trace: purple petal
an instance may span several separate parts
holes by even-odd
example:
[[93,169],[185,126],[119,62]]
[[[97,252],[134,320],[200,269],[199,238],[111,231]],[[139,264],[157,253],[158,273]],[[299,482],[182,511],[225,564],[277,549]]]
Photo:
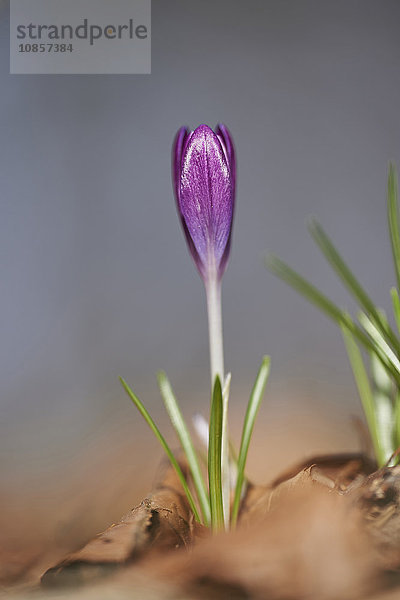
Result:
[[[177,192],[179,210],[183,221],[186,235],[191,240],[190,249],[201,274],[205,279],[214,268],[220,278],[226,263],[232,225],[234,186],[230,164],[233,148],[230,138],[226,133],[227,129],[221,130],[222,143],[216,134],[206,125],[201,125],[193,133],[187,142],[182,132],[178,133],[179,149],[186,142],[181,162],[180,177],[180,187]],[[183,150],[175,150],[175,156]],[[193,246],[197,254],[193,255]]]
[[180,192],[180,182],[182,158],[185,147],[188,140],[194,134],[185,127],[181,127],[176,134],[172,150],[172,172],[173,184],[177,208],[183,229],[190,252],[198,268],[201,273],[201,261],[188,230],[180,208],[179,196]]
[[235,191],[236,177],[236,161],[235,150],[232,137],[227,127],[223,124],[219,123],[216,128],[215,132],[220,140],[226,154],[231,173],[233,185]]
[[172,170],[173,182],[175,194],[177,201],[178,201],[180,182],[180,172],[183,152],[185,145],[185,143],[190,133],[187,127],[181,127],[178,131],[175,137],[172,150]]
[[[233,213],[234,211],[236,186],[236,154],[233,139],[228,128],[224,124],[220,123],[216,127],[216,134],[220,140],[226,154],[231,173],[233,193]],[[232,227],[227,243],[224,254],[221,260],[220,269],[221,277],[226,267],[230,252]]]
[[220,280],[226,268],[230,253],[231,242],[232,232],[232,227],[227,241],[226,246],[219,265],[218,274]]

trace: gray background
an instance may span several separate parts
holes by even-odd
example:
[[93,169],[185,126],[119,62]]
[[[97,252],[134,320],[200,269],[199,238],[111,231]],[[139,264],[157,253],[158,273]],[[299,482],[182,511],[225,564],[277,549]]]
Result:
[[341,449],[358,445],[351,437],[350,414],[360,414],[357,396],[337,328],[263,268],[264,252],[273,250],[309,277],[338,302],[352,309],[347,295],[309,239],[304,223],[307,214],[317,214],[377,303],[389,309],[389,288],[394,282],[386,225],[385,198],[387,162],[400,159],[400,3],[395,0],[236,1],[152,0],[152,74],[148,76],[9,76],[8,6],[0,5],[1,345],[0,372],[1,396],[0,447],[4,479],[11,489],[50,489],[71,470],[84,476],[84,454],[90,451],[98,469],[122,440],[127,440],[114,468],[129,475],[130,482],[143,471],[135,454],[141,440],[140,460],[161,453],[120,389],[117,376],[124,375],[160,421],[164,422],[154,374],[158,368],[166,369],[188,416],[195,408],[207,409],[209,373],[205,301],[201,282],[190,260],[176,215],[170,180],[170,146],[179,126],[224,121],[233,132],[238,154],[238,191],[232,255],[224,280],[223,295],[226,365],[233,372],[232,411],[240,415],[262,354],[272,354],[272,375],[252,455],[265,439],[274,440],[273,457],[284,455],[288,436],[301,432],[305,440],[287,459],[328,448]]

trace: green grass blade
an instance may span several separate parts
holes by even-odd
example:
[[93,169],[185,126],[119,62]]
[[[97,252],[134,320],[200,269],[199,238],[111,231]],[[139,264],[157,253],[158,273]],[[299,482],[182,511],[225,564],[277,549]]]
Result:
[[209,485],[210,494],[211,516],[211,525],[214,532],[222,530],[224,527],[223,503],[221,473],[222,430],[223,407],[221,382],[217,375],[214,385],[210,416],[208,463]]
[[361,324],[372,339],[375,347],[374,351],[377,355],[385,358],[385,363],[392,366],[391,372],[393,373],[393,369],[395,370],[396,378],[400,379],[400,362],[396,355],[385,340],[381,332],[366,314],[361,312],[358,317]]
[[231,377],[231,373],[228,373],[226,377],[222,390],[223,412],[222,438],[221,455],[221,477],[222,485],[223,505],[225,529],[229,531],[230,515],[230,493],[231,489],[230,472],[229,450],[228,423],[228,411]]
[[392,399],[392,379],[388,371],[382,364],[375,355],[371,355],[370,359],[371,371],[371,377],[375,387],[381,393],[387,398]]
[[399,448],[400,446],[400,393],[398,392],[397,391],[396,395],[394,407],[394,445],[395,449]]
[[300,275],[279,258],[275,255],[271,254],[266,259],[266,265],[268,269],[302,295],[321,310],[337,324],[343,325],[349,329],[353,335],[368,348],[374,350],[370,340],[345,311],[341,309],[335,304],[312,284]]
[[164,401],[165,406],[173,426],[176,432],[187,459],[192,476],[204,521],[208,527],[210,523],[210,508],[208,494],[192,439],[167,376],[163,371],[158,374],[158,380],[160,391]]
[[119,376],[119,379],[125,391],[147,423],[160,443],[175,470],[184,490],[196,521],[201,522],[201,520],[192,495],[188,486],[184,475],[177,461],[167,443],[151,417],[139,399],[133,392],[123,378]]
[[398,203],[398,180],[395,166],[390,163],[389,168],[387,189],[388,211],[388,220],[391,243],[394,264],[398,288],[400,289],[400,239],[399,226]]
[[256,378],[255,384],[251,393],[247,408],[243,426],[238,462],[238,469],[235,493],[232,511],[232,526],[234,527],[237,521],[245,473],[245,469],[248,451],[256,417],[262,400],[270,369],[270,357],[264,357]]
[[342,333],[344,340],[347,352],[365,415],[370,433],[376,459],[379,466],[383,465],[385,461],[385,457],[382,449],[380,443],[377,426],[375,411],[374,399],[365,367],[363,361],[361,353],[352,335],[345,327],[341,326]]
[[341,309],[336,305],[313,285],[301,276],[275,255],[270,254],[266,260],[266,265],[269,269],[272,272],[316,306],[337,324],[346,327],[368,351],[376,353],[378,357],[382,362],[391,372],[400,385],[400,376],[397,370],[366,333],[355,323],[347,312]]
[[373,353],[370,358],[370,367],[371,377],[373,384],[373,391],[377,430],[385,461],[386,464],[390,459],[396,449],[394,442],[394,406],[392,398],[392,379],[388,371]]
[[344,284],[366,313],[371,316],[373,320],[380,329],[383,336],[398,350],[400,349],[399,342],[394,333],[382,320],[380,313],[373,302],[345,262],[320,224],[315,219],[311,219],[308,226],[309,231],[312,237],[330,264]]
[[343,320],[343,311],[339,308],[327,297],[319,291],[316,287],[301,276],[288,265],[274,254],[269,254],[266,259],[266,265],[268,269],[281,279],[314,304],[338,324]]
[[397,289],[393,287],[390,292],[391,294],[392,303],[393,307],[393,312],[397,327],[397,328],[400,334],[400,300]]

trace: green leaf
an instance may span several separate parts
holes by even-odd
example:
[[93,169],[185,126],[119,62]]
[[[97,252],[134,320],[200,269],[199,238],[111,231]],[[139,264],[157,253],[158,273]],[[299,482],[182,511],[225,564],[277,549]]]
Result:
[[398,203],[398,183],[396,169],[394,165],[390,163],[389,168],[387,189],[388,211],[388,220],[391,243],[394,264],[398,288],[400,289],[400,241],[399,226]]
[[158,380],[160,391],[164,401],[165,406],[173,426],[176,432],[187,459],[192,476],[204,521],[208,527],[210,523],[210,508],[208,495],[195,449],[188,429],[169,381],[165,373],[161,371],[158,375]]
[[266,265],[269,269],[272,272],[302,295],[321,310],[338,325],[346,327],[368,351],[375,352],[384,365],[389,368],[392,374],[400,384],[400,377],[396,368],[389,362],[387,358],[365,332],[355,323],[347,312],[341,309],[336,305],[313,285],[288,266],[286,263],[271,253],[266,260]]
[[275,255],[269,254],[266,260],[266,265],[268,269],[293,288],[321,310],[338,325],[342,325],[348,328],[351,333],[368,348],[373,349],[371,342],[361,329],[354,322],[346,311],[342,310],[312,284],[295,271],[283,261]]
[[222,391],[223,410],[222,425],[221,460],[221,477],[222,487],[223,505],[225,529],[229,531],[230,513],[230,501],[231,483],[230,479],[231,473],[231,467],[229,459],[229,448],[228,425],[228,409],[230,389],[231,379],[231,373],[228,373],[225,379]]
[[398,391],[397,391],[395,400],[394,409],[394,445],[395,449],[399,448],[400,446],[400,392]]
[[397,289],[394,287],[390,290],[391,295],[393,308],[393,312],[398,330],[400,334],[400,301]]
[[387,324],[384,323],[377,308],[366,292],[345,262],[321,226],[315,219],[311,219],[308,227],[312,237],[330,264],[344,284],[368,315],[370,315],[385,338],[398,350],[400,349],[399,342],[394,333]]
[[392,396],[392,378],[390,372],[374,354],[371,354],[370,360],[371,374],[371,378],[374,384],[375,389],[380,391],[384,395],[391,400]]
[[236,486],[232,512],[232,526],[234,527],[237,521],[245,474],[245,469],[248,451],[256,417],[262,400],[270,369],[270,356],[264,357],[256,378],[255,384],[251,393],[247,408],[243,427],[238,462],[238,469]]
[[374,344],[374,351],[381,359],[388,366],[392,366],[391,373],[394,370],[396,378],[399,379],[400,375],[400,362],[396,355],[386,341],[378,328],[364,312],[360,312],[358,318],[361,324],[372,339]]
[[163,448],[172,465],[175,470],[184,490],[196,521],[201,522],[193,497],[187,484],[186,479],[176,459],[158,428],[140,400],[133,392],[123,378],[119,377],[121,383],[127,394],[141,414],[150,428],[153,432]]
[[223,407],[221,381],[217,375],[214,383],[210,417],[208,463],[209,484],[211,513],[211,525],[214,532],[222,530],[224,526],[223,499],[222,492],[221,469],[222,432]]
[[392,379],[388,371],[373,353],[370,357],[370,367],[371,377],[373,384],[373,391],[377,431],[385,462],[389,461],[396,448],[394,445],[394,409],[392,397]]
[[380,443],[376,419],[374,400],[368,377],[363,361],[361,353],[353,337],[345,327],[341,326],[342,333],[355,380],[363,407],[371,437],[374,450],[378,465],[382,467],[385,462],[385,456]]

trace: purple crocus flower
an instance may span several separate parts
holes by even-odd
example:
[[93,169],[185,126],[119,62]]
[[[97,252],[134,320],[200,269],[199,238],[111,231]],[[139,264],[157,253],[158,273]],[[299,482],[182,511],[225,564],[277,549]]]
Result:
[[183,126],[177,133],[173,147],[173,172],[174,188],[178,210],[191,255],[206,285],[212,279],[220,280],[225,269],[229,255],[234,207],[236,169],[234,147],[230,133],[224,125],[219,124],[214,131],[206,125],[201,125],[191,132]]
[[204,282],[206,291],[210,350],[211,386],[212,391],[218,377],[224,384],[223,405],[221,471],[224,521],[227,528],[229,524],[229,500],[230,496],[227,423],[228,389],[224,376],[224,366],[221,301],[221,280],[229,257],[234,207],[236,168],[233,142],[228,129],[220,123],[214,131],[204,124],[191,132],[183,126],[177,133],[173,147],[173,181],[178,211],[191,255]]

